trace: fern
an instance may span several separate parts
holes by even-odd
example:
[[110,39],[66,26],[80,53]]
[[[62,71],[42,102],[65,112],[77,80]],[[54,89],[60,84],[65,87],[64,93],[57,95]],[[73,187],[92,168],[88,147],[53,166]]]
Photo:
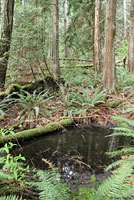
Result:
[[7,175],[4,171],[0,170],[0,182],[2,182],[6,180],[6,181],[12,178],[12,176],[8,174]]
[[119,125],[117,128],[121,128],[123,126],[119,126],[121,125],[125,123],[125,124],[130,126],[134,126],[134,121],[120,116],[114,116],[113,119],[117,121]]
[[17,95],[18,95],[19,98],[16,101],[16,103],[20,105],[22,108],[21,113],[20,111],[19,117],[20,121],[25,124],[25,122],[32,126],[33,121],[37,119],[41,115],[46,115],[47,117],[51,117],[51,113],[49,111],[50,107],[49,109],[46,105],[47,102],[53,98],[53,96],[49,96],[49,92],[47,91],[43,91],[38,94],[36,90],[31,94],[28,92],[24,91],[23,94],[17,93],[13,93]]
[[[96,189],[95,193],[93,193],[91,199],[117,199],[125,200],[125,199],[129,200],[134,198],[133,188],[133,184],[134,164],[134,147],[132,146],[126,146],[121,149],[116,151],[106,153],[112,157],[117,156],[121,156],[121,159],[114,162],[107,167],[106,170],[111,170],[116,169],[111,173],[113,174],[106,179],[105,179],[100,186]],[[125,118],[118,116],[120,117],[114,117],[119,124],[118,127],[114,128],[116,132],[110,135],[111,136],[117,136],[134,137],[134,133],[133,129],[134,125],[134,121]]]
[[[10,196],[6,196],[0,197],[0,200],[22,200],[22,197],[14,196],[16,195],[12,195]],[[24,199],[23,198],[23,200],[24,200]]]
[[130,179],[133,174],[133,172],[134,162],[126,162],[126,163],[122,165],[109,177],[99,186],[96,192],[96,197],[98,194],[101,198],[102,199],[106,198],[104,197],[111,199],[132,199],[133,195],[133,187],[130,183]]
[[107,155],[109,155],[111,157],[119,156],[131,154],[134,154],[134,148],[132,147],[124,147],[126,148],[122,148],[121,150],[114,151],[112,152],[108,152]]
[[40,182],[31,183],[27,183],[29,184],[34,187],[35,187],[40,191],[39,195],[41,200],[65,200],[69,199],[68,194],[68,188],[61,183],[58,179],[54,171],[53,170],[48,172],[45,172],[40,170],[40,171],[37,172],[37,176],[39,177],[40,181]]

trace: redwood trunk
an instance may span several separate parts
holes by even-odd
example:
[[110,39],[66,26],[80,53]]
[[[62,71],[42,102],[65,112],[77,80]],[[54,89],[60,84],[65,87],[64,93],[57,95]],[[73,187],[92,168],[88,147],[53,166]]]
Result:
[[114,46],[115,28],[115,24],[116,6],[116,0],[107,0],[106,7],[106,14],[105,31],[105,36],[104,53],[104,63],[103,80],[103,84],[104,88],[105,88],[111,93],[113,92],[116,86],[116,74],[115,61],[114,50]]
[[130,72],[134,72],[134,0],[131,0],[131,4],[130,17],[130,24],[129,39],[129,43],[128,58],[128,66],[130,70]]
[[95,5],[95,21],[94,36],[94,64],[95,72],[97,72],[97,73],[101,71],[101,26],[100,22],[101,16],[101,0],[96,0]]
[[14,8],[14,0],[4,0],[4,6],[2,15],[1,28],[1,33],[0,50],[0,87],[3,87],[5,83],[6,74],[8,62],[9,56],[10,45],[12,33],[13,22]]

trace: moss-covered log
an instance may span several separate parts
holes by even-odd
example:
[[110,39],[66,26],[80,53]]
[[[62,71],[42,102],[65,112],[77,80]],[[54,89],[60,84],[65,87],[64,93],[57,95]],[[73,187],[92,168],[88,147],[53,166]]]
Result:
[[9,85],[9,86],[5,91],[1,92],[0,93],[0,97],[3,98],[14,92],[17,92],[22,93],[22,91],[28,89],[30,87],[31,87],[32,84],[29,84],[22,86],[18,84],[13,84]]
[[0,144],[3,144],[9,141],[23,141],[28,140],[33,137],[37,137],[45,134],[50,133],[63,128],[72,124],[74,122],[70,119],[65,119],[63,120],[62,120],[58,122],[52,122],[41,128],[36,128],[22,131],[18,132],[13,135],[11,134],[4,136],[0,136]]
[[[35,82],[30,84],[22,85],[14,83],[9,85],[7,89],[4,91],[0,92],[0,98],[3,98],[14,92],[19,92],[17,93],[23,94],[24,91],[26,91],[30,93],[32,93],[36,90],[37,93],[39,93],[46,89],[52,92],[57,92],[59,88],[59,85],[52,79],[54,78],[47,76],[49,77],[47,77],[43,80],[39,80]],[[61,79],[61,83],[64,84],[65,81]]]

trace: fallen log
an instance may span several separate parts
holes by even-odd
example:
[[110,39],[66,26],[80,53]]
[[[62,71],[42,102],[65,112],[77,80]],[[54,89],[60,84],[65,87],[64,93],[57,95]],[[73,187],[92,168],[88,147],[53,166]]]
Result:
[[12,134],[11,133],[7,135],[4,136],[0,136],[0,143],[1,145],[6,143],[10,141],[14,142],[17,141],[25,141],[30,139],[31,138],[40,136],[44,135],[48,133],[51,133],[57,130],[63,129],[63,128],[68,126],[72,124],[73,124],[73,120],[69,119],[63,119],[65,120],[61,120],[57,122],[51,122],[45,126],[40,128],[36,128],[22,131]]

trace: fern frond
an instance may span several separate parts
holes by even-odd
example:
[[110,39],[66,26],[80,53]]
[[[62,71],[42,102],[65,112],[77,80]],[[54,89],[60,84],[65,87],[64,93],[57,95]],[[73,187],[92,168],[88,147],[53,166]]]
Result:
[[105,197],[111,199],[132,199],[133,195],[133,187],[130,183],[130,179],[133,174],[134,161],[133,163],[129,162],[125,162],[125,164],[121,165],[117,170],[113,172],[113,175],[112,175],[105,180],[104,181],[98,188],[96,194],[97,196],[97,194],[102,197],[103,200],[104,198]]
[[[0,200],[22,200],[22,197],[14,196],[16,195],[12,195],[10,196],[6,196],[0,197]],[[24,199],[23,198],[23,200],[24,200]]]
[[4,171],[0,170],[0,182],[11,179],[13,177],[11,176],[10,175],[5,173]]
[[54,170],[45,172],[40,170],[37,174],[40,180],[40,182],[30,183],[30,185],[35,187],[36,185],[37,190],[39,190],[40,191],[39,196],[40,194],[40,199],[43,200],[65,200],[69,199],[68,196],[68,188],[61,183],[57,178],[57,175],[56,177]]
[[132,104],[131,108],[126,109],[124,112],[125,113],[134,112],[134,106]]
[[131,154],[134,154],[134,148],[132,147],[125,147],[127,148],[123,148],[123,149],[111,152],[107,152],[106,154],[111,157],[119,156]]
[[113,116],[115,117],[111,117],[119,123],[125,123],[129,125],[130,126],[134,126],[134,121],[120,116]]
[[134,131],[128,128],[116,128],[117,131],[120,131],[118,132],[114,132],[116,133],[111,134],[108,136],[105,137],[118,136],[123,136],[130,137],[134,137]]

